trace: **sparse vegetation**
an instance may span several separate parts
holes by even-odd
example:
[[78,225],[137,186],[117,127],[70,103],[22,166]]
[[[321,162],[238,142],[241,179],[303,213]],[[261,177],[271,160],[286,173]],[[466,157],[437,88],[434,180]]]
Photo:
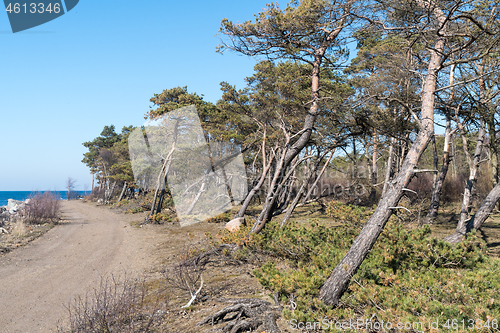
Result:
[[86,294],[85,297],[76,297],[67,307],[71,328],[67,331],[60,326],[59,332],[76,333],[116,333],[155,332],[167,316],[166,307],[166,301],[150,295],[146,284],[143,280],[125,277],[121,279],[111,275],[110,277],[102,277],[99,286]]
[[20,215],[23,219],[25,223],[30,224],[39,224],[44,223],[53,222],[57,221],[58,217],[59,209],[59,202],[58,197],[54,194],[50,192],[45,192],[43,193],[37,192],[29,198],[29,201],[24,207],[20,213]]

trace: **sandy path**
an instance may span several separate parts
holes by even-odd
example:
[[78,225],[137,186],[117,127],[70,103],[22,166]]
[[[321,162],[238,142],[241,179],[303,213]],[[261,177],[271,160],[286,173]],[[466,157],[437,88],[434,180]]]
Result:
[[0,332],[10,333],[17,332],[55,332],[58,320],[64,320],[67,314],[63,305],[68,303],[76,294],[82,294],[97,283],[100,276],[113,272],[119,274],[132,271],[139,273],[150,268],[154,263],[155,232],[148,228],[141,229],[129,226],[132,220],[140,220],[139,216],[118,214],[104,207],[99,207],[77,201],[62,202],[63,217],[69,221],[57,226],[38,239],[24,247],[0,257]]

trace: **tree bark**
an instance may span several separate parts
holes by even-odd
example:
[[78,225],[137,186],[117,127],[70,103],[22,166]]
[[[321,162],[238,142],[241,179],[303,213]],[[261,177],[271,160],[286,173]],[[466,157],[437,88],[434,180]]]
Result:
[[387,191],[392,174],[393,164],[394,152],[395,138],[391,138],[390,142],[387,165],[385,177],[383,189],[380,197],[384,197]]
[[[499,157],[498,141],[500,138],[498,134],[500,133],[496,133],[495,126],[495,110],[489,110],[489,116],[487,119],[488,130],[489,140],[489,146],[491,162],[491,181],[494,187],[499,183],[499,176],[500,170]],[[500,210],[500,204],[498,208]]]
[[[436,84],[445,44],[445,37],[442,35],[437,37],[434,47],[429,49],[430,57],[426,75],[423,83],[422,92],[421,118],[420,120],[421,128],[403,163],[401,170],[390,184],[384,197],[382,197],[374,213],[365,225],[349,250],[320,289],[319,298],[328,305],[337,305],[340,299],[347,288],[350,281],[373,246],[396,207],[403,193],[403,189],[407,186],[413,175],[419,159],[434,134],[434,112]],[[437,7],[433,11],[444,32],[446,25],[446,16]]]
[[120,202],[122,199],[124,194],[127,187],[127,182],[125,181],[120,195],[117,202]]
[[376,195],[376,188],[378,172],[377,163],[378,156],[377,145],[377,132],[375,128],[374,127],[373,134],[373,139],[372,160],[372,171],[371,176],[372,188],[371,188],[369,200],[372,205],[375,203]]

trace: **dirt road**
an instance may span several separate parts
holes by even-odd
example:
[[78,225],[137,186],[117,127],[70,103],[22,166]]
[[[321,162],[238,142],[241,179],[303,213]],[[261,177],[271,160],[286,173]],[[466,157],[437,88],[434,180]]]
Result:
[[110,273],[121,274],[125,271],[141,273],[154,265],[155,232],[149,228],[137,228],[130,225],[132,220],[140,220],[140,216],[118,214],[105,207],[101,207],[77,201],[62,202],[62,214],[66,221],[57,226],[35,241],[10,253],[0,256],[0,332],[7,333],[55,332],[57,323],[60,319],[64,323],[67,314],[64,306],[77,294],[82,295],[99,281],[99,277]]

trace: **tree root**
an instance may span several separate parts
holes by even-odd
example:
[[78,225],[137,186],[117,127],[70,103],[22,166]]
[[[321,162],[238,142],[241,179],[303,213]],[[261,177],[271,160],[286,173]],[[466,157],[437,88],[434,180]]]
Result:
[[[269,333],[281,333],[276,323],[277,318],[280,316],[278,312],[282,309],[275,307],[273,307],[270,302],[259,299],[251,298],[253,299],[239,299],[223,300],[226,302],[233,303],[233,305],[228,306],[198,323],[197,325],[211,324],[212,325],[216,324],[222,321],[230,321],[222,330],[223,332],[236,333],[252,330]],[[236,314],[232,318],[224,319],[227,314]]]

